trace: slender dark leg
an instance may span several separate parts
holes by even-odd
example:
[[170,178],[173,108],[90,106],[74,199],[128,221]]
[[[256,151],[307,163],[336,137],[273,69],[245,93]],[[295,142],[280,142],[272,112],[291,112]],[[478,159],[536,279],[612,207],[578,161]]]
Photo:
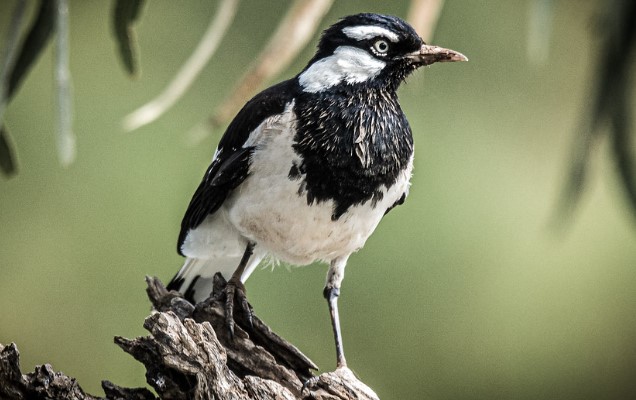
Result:
[[241,280],[241,277],[250,258],[253,253],[255,243],[249,241],[245,251],[237,268],[230,279],[227,283],[225,290],[226,297],[225,304],[226,324],[232,339],[234,336],[234,299],[235,295],[240,302],[242,310],[247,314],[248,321],[252,326],[252,311],[246,296],[246,290]]
[[337,368],[346,367],[346,360],[344,354],[342,336],[341,332],[337,302],[340,291],[340,285],[344,276],[344,269],[347,259],[336,259],[331,262],[331,265],[328,273],[326,285],[323,292],[324,297],[327,299],[329,308],[336,348],[337,364]]
[[346,360],[344,354],[342,338],[337,304],[340,288],[328,288],[326,287],[324,291],[324,295],[328,302],[328,303],[336,348],[337,364],[338,368],[346,366]]

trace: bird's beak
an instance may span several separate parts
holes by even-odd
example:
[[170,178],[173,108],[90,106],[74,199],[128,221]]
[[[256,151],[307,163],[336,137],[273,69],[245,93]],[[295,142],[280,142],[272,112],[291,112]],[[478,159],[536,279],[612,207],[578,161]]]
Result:
[[468,58],[462,54],[456,51],[436,46],[423,44],[420,50],[409,54],[407,57],[420,66],[429,65],[438,62],[445,62],[468,61]]

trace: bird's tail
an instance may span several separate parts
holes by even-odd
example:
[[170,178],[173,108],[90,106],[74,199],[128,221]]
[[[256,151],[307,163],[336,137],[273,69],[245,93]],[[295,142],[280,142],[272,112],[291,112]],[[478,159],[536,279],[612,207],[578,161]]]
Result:
[[[216,273],[221,273],[226,280],[229,280],[239,265],[242,257],[236,256],[221,256],[212,258],[204,258],[187,257],[183,266],[170,282],[167,287],[168,290],[175,290],[184,295],[184,298],[194,304],[207,299],[212,292],[213,286],[213,278]],[[249,260],[240,280],[244,283],[263,258],[263,254],[255,252]]]
[[195,304],[208,298],[212,292],[213,286],[213,276],[219,271],[226,280],[230,278],[240,262],[240,257],[223,257],[204,259],[199,258],[187,257],[183,266],[168,284],[167,289],[179,291],[189,301]]

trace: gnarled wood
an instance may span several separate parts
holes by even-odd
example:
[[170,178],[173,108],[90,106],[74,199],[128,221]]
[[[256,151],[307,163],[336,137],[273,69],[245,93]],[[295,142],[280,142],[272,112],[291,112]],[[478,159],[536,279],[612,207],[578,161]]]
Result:
[[[174,292],[168,292],[157,278],[148,278],[148,295],[156,310],[143,322],[150,335],[133,339],[115,337],[115,343],[147,367],[146,380],[153,387],[160,399],[258,399],[373,400],[379,398],[346,367],[314,377],[311,371],[317,367],[295,347],[274,333],[255,315],[251,327],[244,316],[237,314],[234,340],[230,339],[226,328],[222,301],[211,299],[194,306]],[[0,399],[28,399],[32,398],[94,400],[100,399],[84,392],[74,379],[53,371],[50,365],[38,366],[33,373],[23,375],[20,370],[18,349],[13,345],[0,346]],[[126,389],[104,380],[102,384],[107,399],[151,400],[157,397],[146,388]],[[220,293],[226,283],[219,277],[215,283],[215,292]]]

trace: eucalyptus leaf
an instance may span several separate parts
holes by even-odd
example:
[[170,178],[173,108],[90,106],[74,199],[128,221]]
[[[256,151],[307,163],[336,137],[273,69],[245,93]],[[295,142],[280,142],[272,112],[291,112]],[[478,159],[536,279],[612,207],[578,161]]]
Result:
[[3,124],[0,128],[0,168],[6,176],[11,176],[17,172],[17,165],[14,152],[12,147],[10,138],[8,132]]
[[43,51],[52,35],[55,23],[55,1],[47,0],[41,0],[37,17],[30,28],[22,46],[20,53],[11,72],[7,88],[7,98],[11,99],[13,95],[30,69],[34,62]]
[[131,75],[136,76],[139,72],[139,51],[135,32],[133,28],[134,23],[140,15],[140,11],[144,2],[143,0],[115,0],[115,4],[113,12],[113,28],[116,40],[118,44],[119,52],[126,71]]
[[636,218],[636,159],[633,153],[633,146],[632,135],[629,127],[630,123],[631,115],[626,91],[620,90],[614,100],[616,104],[614,112],[611,118],[611,123],[613,128],[612,137],[612,147],[614,154],[615,161],[621,183],[623,184],[625,194],[632,208],[632,213]]
[[[627,83],[633,79],[633,56],[636,51],[636,3],[632,0],[616,0],[612,6],[604,9],[606,14],[603,20],[603,28],[598,48],[593,57],[598,64],[594,72],[592,95],[588,96],[589,103],[581,119],[580,127],[574,144],[569,174],[562,193],[557,217],[561,222],[570,218],[576,206],[580,201],[587,182],[593,152],[598,146],[599,140],[603,135],[608,134],[612,143],[613,156],[618,170],[620,180],[632,209],[632,213],[636,218],[636,157],[633,151],[633,133],[630,123],[633,117],[633,108],[628,104],[631,87]],[[603,129],[608,121],[608,129]]]

